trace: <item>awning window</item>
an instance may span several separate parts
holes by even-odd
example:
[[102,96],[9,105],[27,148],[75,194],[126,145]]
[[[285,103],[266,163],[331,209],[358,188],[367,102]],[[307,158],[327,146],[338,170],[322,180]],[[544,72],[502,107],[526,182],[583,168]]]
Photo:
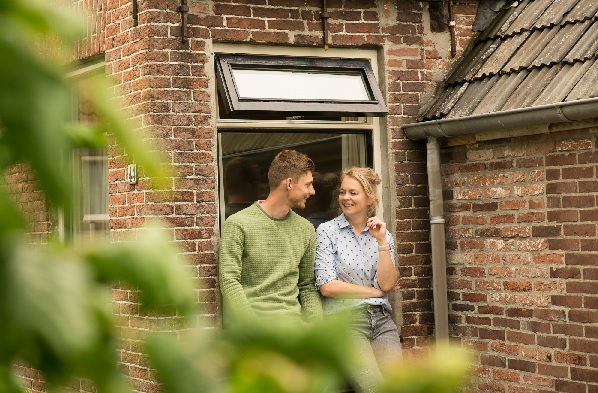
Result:
[[388,112],[376,81],[369,61],[361,59],[309,58],[239,55],[227,55],[216,55],[216,69],[220,99],[226,113],[241,117],[248,115],[254,118],[257,112],[266,115],[277,114],[287,116],[383,116]]

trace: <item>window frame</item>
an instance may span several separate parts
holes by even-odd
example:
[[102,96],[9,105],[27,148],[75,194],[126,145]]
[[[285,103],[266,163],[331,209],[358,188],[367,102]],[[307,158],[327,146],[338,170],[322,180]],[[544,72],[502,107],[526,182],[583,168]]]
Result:
[[[380,202],[377,215],[384,218],[386,222],[394,222],[390,214],[393,202],[391,189],[392,167],[388,167],[388,147],[384,147],[389,143],[387,132],[381,132],[387,121],[382,117],[360,117],[356,119],[349,119],[345,118],[334,120],[294,116],[287,117],[286,119],[268,120],[252,118],[223,118],[218,115],[218,86],[216,70],[212,75],[212,105],[216,110],[215,122],[216,134],[234,130],[246,130],[250,132],[262,130],[266,132],[282,128],[299,132],[327,132],[335,130],[341,133],[345,130],[356,131],[366,131],[371,133],[372,155],[372,167],[382,176],[383,180],[379,187]],[[330,48],[325,51],[320,48],[311,47],[268,46],[233,43],[215,43],[212,49],[213,56],[212,61],[219,55],[232,54],[243,54],[259,56],[285,56],[322,58],[363,59],[370,63],[375,75],[382,81],[384,79],[379,69],[380,52],[376,49],[352,48]],[[217,157],[218,173],[216,178],[220,206],[224,206],[224,198],[223,185],[220,180],[220,172],[222,164],[219,144],[217,150]],[[224,222],[224,209],[219,209],[219,226],[221,230]],[[212,71],[217,68],[212,62]],[[348,113],[344,116],[352,117]]]
[[[109,197],[109,188],[107,172],[102,185],[104,191],[106,214],[88,214],[84,205],[85,195],[91,196],[87,189],[83,191],[80,187],[84,187],[83,180],[84,173],[84,166],[83,161],[103,161],[105,165],[105,171],[108,171],[108,156],[106,148],[92,149],[78,148],[65,155],[65,160],[69,160],[70,176],[74,179],[72,193],[74,203],[71,210],[67,212],[62,210],[57,211],[58,227],[58,238],[63,242],[79,242],[84,238],[107,235],[109,231]],[[96,74],[103,74],[106,64],[103,56],[91,60],[64,76],[75,83]],[[79,101],[72,97],[71,107],[72,109],[72,121],[80,121],[80,114]],[[95,223],[99,223],[96,230],[87,230],[83,228],[88,224],[93,227]]]
[[[385,116],[388,111],[370,63],[367,59],[352,58],[304,57],[240,54],[216,54],[215,59],[217,84],[222,96],[226,112],[231,115],[238,116],[249,113],[274,113],[291,116],[361,116],[376,117]],[[234,68],[271,71],[281,70],[290,71],[315,71],[327,74],[347,73],[360,75],[371,100],[290,99],[272,98],[245,98],[240,96],[233,74]]]

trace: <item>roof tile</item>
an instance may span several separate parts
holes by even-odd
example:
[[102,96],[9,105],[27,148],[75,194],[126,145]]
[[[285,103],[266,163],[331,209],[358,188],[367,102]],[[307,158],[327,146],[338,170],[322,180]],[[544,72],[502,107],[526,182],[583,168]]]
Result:
[[433,100],[420,113],[420,120],[463,117],[478,114],[495,112],[590,98],[598,97],[598,0],[521,0],[503,8],[486,30],[480,33],[468,49],[457,61]]
[[595,18],[598,14],[598,3],[594,0],[580,0],[571,11],[565,18],[569,21],[573,21],[582,20],[588,18]]
[[558,72],[534,102],[533,106],[550,104],[558,102],[564,102],[573,88],[590,68],[591,64],[587,62],[579,62],[571,64],[565,64]]

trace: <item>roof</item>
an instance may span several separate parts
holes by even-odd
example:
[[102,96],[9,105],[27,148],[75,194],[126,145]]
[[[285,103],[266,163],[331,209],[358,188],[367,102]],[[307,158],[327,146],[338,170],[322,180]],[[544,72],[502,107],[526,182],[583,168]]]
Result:
[[418,120],[422,122],[441,119],[454,119],[550,105],[594,98],[598,96],[598,0],[524,0],[507,2],[488,26],[476,36],[468,48],[458,60],[433,99],[421,111]]

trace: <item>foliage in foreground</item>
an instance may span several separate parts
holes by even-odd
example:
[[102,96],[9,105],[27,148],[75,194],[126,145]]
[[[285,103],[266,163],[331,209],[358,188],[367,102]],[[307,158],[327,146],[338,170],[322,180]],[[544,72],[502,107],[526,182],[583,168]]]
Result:
[[[58,391],[74,377],[88,378],[100,392],[118,393],[132,390],[118,366],[117,353],[119,334],[113,320],[111,305],[111,283],[121,282],[139,289],[144,307],[183,317],[195,314],[193,286],[173,246],[159,229],[149,225],[135,242],[97,243],[77,248],[53,241],[32,251],[25,240],[29,225],[26,216],[9,194],[4,179],[0,175],[0,392],[24,392],[12,365],[20,360],[44,373],[49,391]],[[25,163],[33,172],[51,207],[68,213],[73,205],[67,157],[73,148],[104,146],[108,131],[151,179],[166,179],[170,174],[132,135],[137,126],[128,122],[125,115],[116,109],[120,105],[107,94],[110,90],[104,79],[96,79],[79,91],[65,77],[64,60],[70,56],[66,50],[83,32],[82,20],[49,2],[38,0],[2,0],[0,4],[0,174],[16,164]],[[223,336],[215,329],[199,329],[187,323],[178,335],[149,334],[145,348],[164,390],[172,393],[211,392],[288,392],[326,392],[346,384],[349,372],[356,362],[345,322],[331,319],[309,327],[241,322]],[[462,383],[467,370],[467,361],[442,354],[423,363],[407,362],[395,370],[383,392],[445,392]],[[94,126],[69,123],[72,94],[83,96],[90,100],[98,121]],[[38,50],[49,42],[55,46],[41,55]]]

